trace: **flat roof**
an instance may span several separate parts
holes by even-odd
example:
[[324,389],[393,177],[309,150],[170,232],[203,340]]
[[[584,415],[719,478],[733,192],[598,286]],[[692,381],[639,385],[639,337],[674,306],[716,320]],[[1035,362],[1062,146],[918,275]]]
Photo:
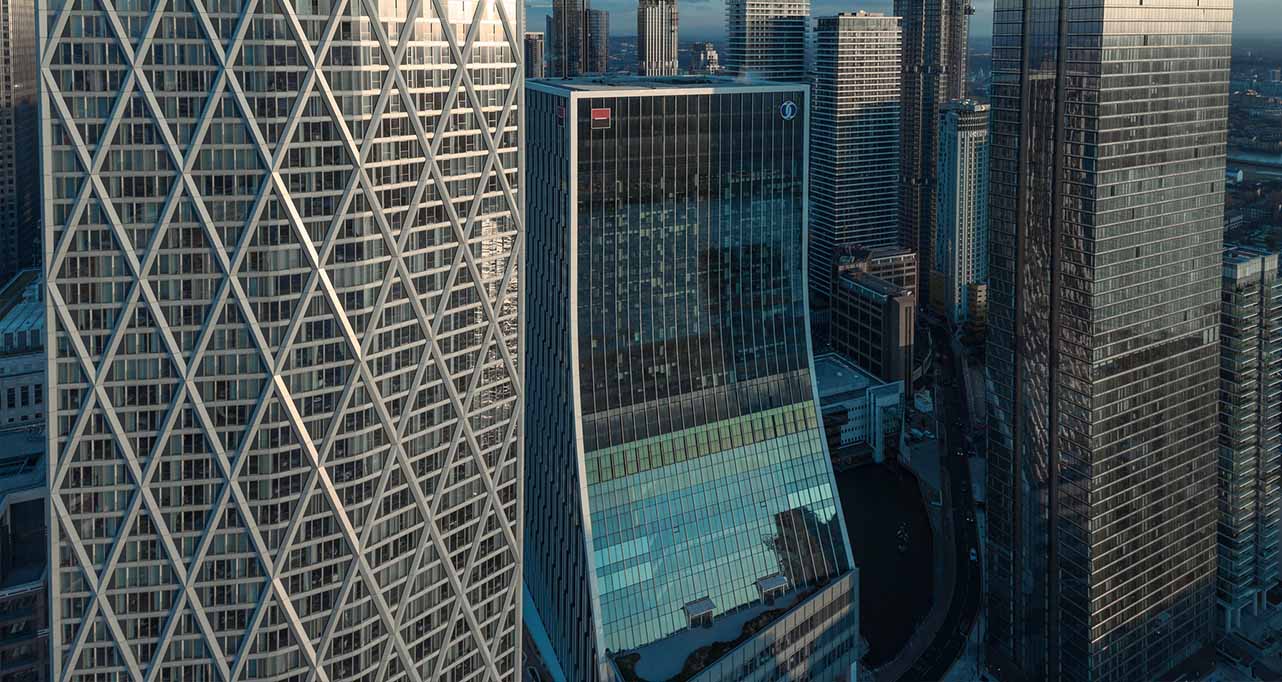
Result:
[[670,91],[675,94],[688,90],[691,94],[720,91],[735,92],[807,91],[807,83],[760,80],[721,76],[701,75],[654,77],[619,75],[604,76],[567,79],[532,79],[526,82],[530,88],[556,94],[585,92],[606,95],[633,96],[653,94],[657,91]]
[[884,295],[888,297],[895,297],[908,294],[909,290],[865,271],[856,270],[842,272],[839,278],[846,279],[875,293]]
[[[43,304],[39,302],[36,288],[39,284],[39,270],[30,269],[19,272],[0,287],[0,331],[16,331],[25,321],[29,322],[34,316],[43,321]],[[33,306],[23,306],[30,299]],[[38,314],[32,315],[37,310]]]
[[708,627],[688,627],[636,649],[618,653],[612,660],[617,671],[626,682],[660,682],[676,678],[689,680],[736,649],[757,634],[782,618],[839,578],[836,578],[820,586],[796,587],[778,596],[773,603],[758,601],[738,610],[716,616]]
[[1257,276],[1266,268],[1272,270],[1277,268],[1277,255],[1267,250],[1247,245],[1226,244],[1223,253],[1223,276],[1234,279]]
[[865,392],[869,387],[880,385],[884,383],[871,374],[860,368],[847,358],[838,353],[830,352],[815,357],[814,361],[816,382],[821,403],[827,398]]

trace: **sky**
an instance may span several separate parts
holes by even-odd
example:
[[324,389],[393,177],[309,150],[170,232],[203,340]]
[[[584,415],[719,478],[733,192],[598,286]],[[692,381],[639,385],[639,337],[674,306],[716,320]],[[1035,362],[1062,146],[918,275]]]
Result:
[[[678,0],[679,5],[681,42],[724,39],[724,3],[720,0]],[[1282,0],[1235,0],[1235,34],[1250,35],[1274,35],[1282,37]],[[635,35],[635,0],[589,0],[593,8],[608,10],[611,14],[611,31],[613,35]],[[812,0],[812,15],[818,16],[845,11],[864,10],[890,13],[893,0]],[[993,0],[973,0],[977,14],[973,18],[971,32],[974,37],[985,37],[991,35],[991,16]],[[551,0],[527,0],[528,30],[543,31],[545,15],[550,12]]]

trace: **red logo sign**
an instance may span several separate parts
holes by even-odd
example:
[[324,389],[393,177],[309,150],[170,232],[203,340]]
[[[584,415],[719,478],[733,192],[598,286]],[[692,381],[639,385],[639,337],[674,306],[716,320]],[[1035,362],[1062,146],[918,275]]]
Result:
[[590,110],[591,126],[594,129],[609,128],[611,121],[611,110],[608,108],[594,108]]

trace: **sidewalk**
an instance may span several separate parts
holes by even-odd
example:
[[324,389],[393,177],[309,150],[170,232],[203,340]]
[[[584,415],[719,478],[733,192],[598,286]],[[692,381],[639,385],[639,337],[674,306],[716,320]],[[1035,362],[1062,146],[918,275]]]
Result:
[[[986,392],[983,366],[966,363],[962,375],[966,402],[972,426],[980,427],[986,424],[987,415]],[[967,355],[958,337],[952,336],[949,341],[955,356],[959,362],[963,362]]]

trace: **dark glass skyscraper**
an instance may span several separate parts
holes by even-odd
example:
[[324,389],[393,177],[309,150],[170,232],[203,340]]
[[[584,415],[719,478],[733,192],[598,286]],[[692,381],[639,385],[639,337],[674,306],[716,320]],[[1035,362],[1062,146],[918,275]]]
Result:
[[601,74],[608,71],[609,53],[610,25],[609,15],[607,11],[589,8],[585,10],[585,21],[587,42],[585,71],[588,73]]
[[530,78],[545,78],[545,34],[536,32],[525,32],[524,38],[525,77]]
[[587,69],[587,0],[553,0],[551,14],[547,17],[546,46],[548,63],[546,72],[549,77],[567,78],[582,75]]
[[903,245],[918,251],[921,285],[928,288],[935,246],[933,218],[936,206],[934,173],[936,168],[937,138],[941,109],[948,101],[965,97],[970,0],[894,0],[894,14],[901,18],[902,38],[902,105],[900,172],[901,176],[900,217]]
[[807,86],[797,84],[743,85],[720,79],[628,79],[532,83],[527,90],[529,218],[528,303],[540,313],[528,317],[528,389],[526,554],[528,588],[567,679],[668,680],[685,672],[690,680],[847,679],[858,641],[854,572],[817,408],[806,322],[805,262]]
[[18,270],[40,265],[41,260],[40,245],[39,182],[37,82],[36,9],[33,0],[0,0],[0,283],[6,282]]
[[1095,681],[1156,679],[1213,637],[1215,593],[1218,337],[1223,191],[1232,0],[1168,0],[1141,4],[1128,0],[996,0],[992,100],[989,369],[992,388],[989,459],[988,650],[1003,679]]

